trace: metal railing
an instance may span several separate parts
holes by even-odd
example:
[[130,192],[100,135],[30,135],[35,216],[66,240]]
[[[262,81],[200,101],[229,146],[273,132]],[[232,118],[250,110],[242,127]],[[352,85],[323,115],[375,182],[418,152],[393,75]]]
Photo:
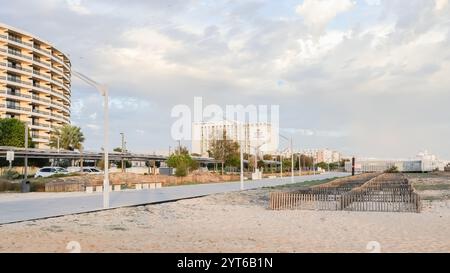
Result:
[[29,95],[23,94],[19,92],[13,92],[5,90],[0,90],[0,94],[6,94],[6,95],[19,97],[26,98],[36,101],[43,102],[48,104],[52,107],[56,105],[57,106],[64,109],[66,111],[70,113],[70,108],[63,104],[50,100],[42,98],[36,95]]
[[9,109],[22,111],[29,112],[32,110],[30,108],[26,108],[15,105],[10,104],[6,103],[5,106],[5,108]]
[[[64,70],[52,65],[51,63],[46,63],[36,58],[24,55],[18,52],[9,49],[0,48],[0,52],[4,52],[12,55],[27,59],[39,64],[49,69],[55,71],[53,72],[58,73],[62,75],[66,80],[70,81],[70,78],[65,74]],[[67,69],[70,71],[70,68]]]
[[64,98],[67,102],[70,102],[70,97],[63,93],[61,94],[54,92],[54,90],[50,88],[49,88],[34,84],[33,83],[28,81],[24,81],[17,79],[18,78],[7,76],[9,77],[0,76],[0,80],[6,80],[15,83],[27,85],[32,86],[32,87],[37,89],[38,88],[56,97]]
[[63,81],[58,80],[39,72],[34,70],[24,68],[20,66],[15,66],[11,64],[4,63],[0,63],[0,66],[3,66],[18,70],[24,71],[29,73],[35,75],[42,77],[46,79],[51,83],[56,85],[62,88],[66,91],[70,93],[70,89],[66,86],[64,85]]

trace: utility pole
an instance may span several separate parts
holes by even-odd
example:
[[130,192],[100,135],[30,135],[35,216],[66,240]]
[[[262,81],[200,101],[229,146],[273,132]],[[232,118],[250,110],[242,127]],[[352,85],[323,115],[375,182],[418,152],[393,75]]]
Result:
[[280,178],[284,177],[283,176],[283,156],[284,155],[280,154]]
[[315,161],[313,156],[312,161],[313,171],[313,175],[317,174],[316,173],[315,166]]
[[299,176],[303,175],[302,174],[302,170],[301,167],[302,169],[301,164],[301,154],[298,155],[299,165],[298,163],[299,167]]
[[60,137],[58,134],[57,139],[57,151],[58,155],[57,162],[57,166],[59,166],[59,158],[60,154],[59,156],[60,150]]
[[125,171],[124,164],[124,153],[125,151],[124,134],[123,132],[119,134],[121,134],[121,141],[122,145],[120,146],[122,146],[121,151],[121,163],[122,173],[126,172]]
[[25,123],[25,133],[24,131],[25,139],[24,141],[25,143],[24,147],[25,145],[24,166],[24,178],[22,182],[22,192],[29,192],[29,188],[27,184],[28,174],[28,154],[27,156],[28,148],[28,123]]
[[294,181],[294,159],[293,144],[293,140],[291,136],[290,140],[290,144],[291,156],[291,183],[295,182]]

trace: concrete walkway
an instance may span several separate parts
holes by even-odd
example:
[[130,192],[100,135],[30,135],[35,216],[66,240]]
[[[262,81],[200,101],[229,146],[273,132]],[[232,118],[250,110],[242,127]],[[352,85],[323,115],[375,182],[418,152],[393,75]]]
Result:
[[[68,195],[62,198],[53,193],[52,197],[43,197],[16,199],[8,199],[2,200],[0,195],[0,224],[2,224],[60,216],[102,210],[102,193],[81,193],[73,196]],[[115,208],[156,203],[203,196],[218,193],[232,192],[240,190],[240,182],[230,182],[226,183],[200,184],[194,185],[176,186],[150,190],[133,190],[117,192],[111,192],[110,197],[110,204],[111,208]],[[245,189],[253,189],[271,186],[277,186],[291,183],[291,177],[286,178],[266,179],[255,181],[245,181]],[[294,183],[330,178],[347,176],[347,173],[335,173],[331,172],[313,176],[307,176],[295,177]]]

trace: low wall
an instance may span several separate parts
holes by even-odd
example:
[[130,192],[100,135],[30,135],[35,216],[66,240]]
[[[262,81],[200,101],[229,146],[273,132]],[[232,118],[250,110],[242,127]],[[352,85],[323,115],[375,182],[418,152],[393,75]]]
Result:
[[[162,183],[162,186],[167,186],[188,184],[195,183],[213,183],[239,180],[239,175],[222,175],[207,173],[197,173],[191,174],[185,177],[179,177],[159,175],[146,175],[131,173],[111,173],[109,179],[111,185],[122,185],[126,188],[135,189],[135,184],[158,183]],[[103,185],[103,175],[86,175],[58,178],[45,184],[46,191],[50,192],[73,191],[84,191],[86,187],[94,187]]]

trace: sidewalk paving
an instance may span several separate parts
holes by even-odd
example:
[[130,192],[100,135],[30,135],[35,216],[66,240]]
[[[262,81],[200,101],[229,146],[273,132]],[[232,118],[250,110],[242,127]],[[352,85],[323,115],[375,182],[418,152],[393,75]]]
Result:
[[[0,224],[4,224],[66,215],[73,214],[97,211],[102,210],[102,193],[80,193],[63,197],[54,194],[50,197],[45,197],[37,195],[36,197],[26,197],[22,199],[14,198],[6,198],[2,199],[0,194]],[[171,201],[182,199],[198,197],[212,194],[239,191],[240,189],[240,182],[226,182],[224,183],[201,184],[167,187],[150,190],[135,190],[116,192],[110,192],[110,207],[115,208],[141,205]],[[260,188],[270,186],[277,186],[291,183],[291,177],[268,179],[253,181],[244,181],[245,190]],[[294,183],[338,177],[348,176],[348,173],[343,173],[331,172],[313,176],[313,175],[294,177]]]

